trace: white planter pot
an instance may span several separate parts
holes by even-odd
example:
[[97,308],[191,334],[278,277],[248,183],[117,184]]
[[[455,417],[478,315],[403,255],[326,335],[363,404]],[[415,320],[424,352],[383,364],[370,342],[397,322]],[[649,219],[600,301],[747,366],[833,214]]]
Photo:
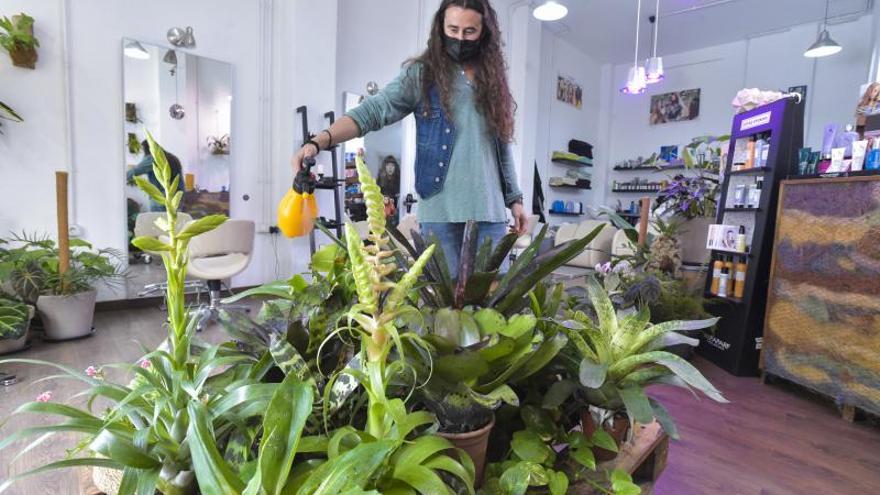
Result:
[[714,218],[706,217],[699,217],[683,221],[681,226],[680,235],[681,261],[687,263],[694,263],[701,264],[708,263],[710,259],[710,251],[706,249],[706,243],[708,232],[708,227],[715,222]]
[[37,309],[40,313],[44,326],[45,337],[49,340],[67,340],[86,336],[91,333],[97,294],[96,290],[92,290],[65,296],[40,295],[37,301]]

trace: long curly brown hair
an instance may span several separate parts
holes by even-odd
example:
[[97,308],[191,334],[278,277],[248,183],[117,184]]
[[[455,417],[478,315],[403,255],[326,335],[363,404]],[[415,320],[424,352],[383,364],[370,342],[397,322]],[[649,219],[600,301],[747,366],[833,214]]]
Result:
[[506,67],[502,50],[503,45],[496,12],[488,0],[443,0],[434,17],[426,50],[410,62],[419,62],[422,66],[422,87],[423,101],[428,104],[428,94],[431,87],[436,83],[444,112],[451,114],[450,102],[453,82],[455,76],[454,65],[445,52],[443,37],[445,26],[445,14],[448,7],[453,6],[474,10],[482,15],[482,32],[480,40],[481,49],[479,55],[473,60],[477,109],[485,119],[490,130],[504,142],[513,141],[515,104],[508,84]]

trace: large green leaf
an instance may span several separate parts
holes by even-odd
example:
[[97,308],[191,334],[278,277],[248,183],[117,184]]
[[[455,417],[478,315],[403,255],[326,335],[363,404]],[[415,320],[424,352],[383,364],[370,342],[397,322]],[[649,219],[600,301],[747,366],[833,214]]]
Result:
[[145,236],[141,236],[132,240],[132,244],[143,251],[150,252],[168,252],[172,250],[172,246],[164,243],[157,238]]
[[690,363],[676,355],[665,351],[652,351],[622,359],[609,368],[609,374],[615,377],[624,376],[641,365],[655,363],[666,367],[689,385],[701,391],[715,401],[723,403],[728,402],[716,388]]
[[628,415],[635,421],[642,424],[650,424],[653,420],[653,411],[644,390],[640,387],[634,386],[632,387],[626,387],[618,389],[619,394],[626,407]]
[[552,449],[548,446],[537,432],[526,430],[514,432],[511,442],[511,447],[513,451],[521,460],[539,463],[543,463],[554,455]]
[[679,438],[676,426],[673,420],[668,412],[662,404],[652,398],[648,398],[653,411],[654,416],[668,436],[674,439]]
[[224,495],[241,493],[245,486],[223,459],[216,446],[214,432],[205,406],[198,402],[193,401],[188,404],[187,410],[190,416],[190,422],[188,430],[188,441],[192,458],[193,467],[198,481],[200,492],[205,495]]
[[654,343],[659,337],[671,332],[692,331],[704,329],[714,326],[719,320],[719,318],[710,318],[712,319],[698,320],[672,321],[665,322],[650,326],[638,335],[634,340],[630,348],[630,352],[641,352],[643,347]]
[[73,458],[47,464],[35,469],[9,478],[0,485],[0,493],[4,492],[17,481],[23,478],[42,473],[59,469],[78,467],[100,467],[112,469],[122,469],[122,465],[112,459],[100,458]]
[[569,480],[567,475],[563,472],[559,471],[548,472],[549,481],[548,485],[551,495],[564,495],[567,493],[569,485]]
[[311,385],[299,381],[295,374],[288,374],[274,393],[263,421],[263,438],[260,446],[259,463],[263,492],[269,495],[280,495],[286,483],[298,446],[302,430],[312,410],[313,393]]
[[527,462],[523,461],[515,464],[511,467],[504,471],[500,479],[500,484],[504,494],[509,495],[524,495],[529,485],[530,473],[527,467]]
[[579,380],[582,385],[588,388],[600,388],[605,382],[608,369],[608,365],[604,363],[598,363],[588,358],[583,358],[580,363],[579,368]]
[[189,239],[193,237],[213,230],[223,224],[227,219],[226,215],[217,214],[212,215],[208,215],[198,219],[186,225],[181,232],[178,233],[177,237],[182,240]]
[[574,392],[578,388],[578,384],[570,380],[562,380],[553,383],[545,394],[542,403],[542,407],[546,409],[555,409],[561,406]]
[[108,429],[100,432],[92,441],[89,448],[113,460],[122,465],[139,469],[153,469],[161,466],[160,462],[141,449],[136,447],[130,440]]
[[528,378],[541,370],[556,357],[559,352],[567,345],[568,339],[566,335],[562,333],[558,333],[552,337],[546,340],[539,346],[537,350],[530,354],[526,362],[516,372],[511,375],[509,379],[511,383],[516,383]]
[[460,353],[444,355],[436,358],[434,362],[434,373],[448,381],[453,382],[459,382],[473,380],[485,375],[489,370],[489,365],[479,352],[464,351]]
[[455,296],[454,307],[459,308],[464,307],[465,303],[466,286],[474,270],[475,260],[477,248],[477,238],[478,232],[477,223],[470,219],[465,225],[459,259],[458,274],[458,278],[456,282],[454,297]]
[[316,468],[302,484],[297,491],[297,495],[332,495],[344,492],[355,487],[363,489],[367,483],[386,460],[395,447],[395,442],[387,440],[363,443]]

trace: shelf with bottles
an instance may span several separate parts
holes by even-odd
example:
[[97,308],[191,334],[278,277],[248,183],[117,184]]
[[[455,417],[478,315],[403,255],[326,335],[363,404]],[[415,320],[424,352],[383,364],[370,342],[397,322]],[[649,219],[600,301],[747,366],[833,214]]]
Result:
[[584,210],[583,203],[579,201],[572,201],[554,200],[550,208],[549,212],[554,215],[577,216],[584,215]]
[[551,215],[562,216],[575,216],[577,217],[585,215],[584,213],[572,212],[559,211],[555,211],[551,209],[549,212]]

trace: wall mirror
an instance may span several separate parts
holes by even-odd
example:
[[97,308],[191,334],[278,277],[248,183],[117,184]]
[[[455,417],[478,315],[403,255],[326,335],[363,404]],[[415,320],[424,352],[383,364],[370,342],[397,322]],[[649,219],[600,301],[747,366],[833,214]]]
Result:
[[[402,215],[400,211],[403,206],[400,199],[403,127],[401,121],[362,137],[351,140],[343,144],[344,162],[346,166],[346,187],[345,202],[346,212],[353,221],[366,220],[366,212],[358,186],[354,164],[356,154],[363,150],[365,163],[377,181],[386,199],[386,212],[389,221],[396,225]],[[346,112],[358,106],[365,97],[353,92],[343,92],[343,107]]]
[[162,206],[154,202],[135,186],[133,176],[142,175],[153,181],[152,159],[145,145],[146,132],[150,132],[156,141],[165,151],[174,174],[180,174],[180,189],[184,192],[181,207],[184,219],[218,213],[229,215],[231,147],[232,68],[231,64],[131,39],[123,39],[123,62],[124,134],[121,138],[124,146],[125,190],[127,209],[128,258],[131,276],[127,284],[126,299],[144,295],[144,286],[165,280],[161,257],[142,252],[130,244],[131,239],[139,235],[155,235],[153,221],[157,213],[164,211]]

